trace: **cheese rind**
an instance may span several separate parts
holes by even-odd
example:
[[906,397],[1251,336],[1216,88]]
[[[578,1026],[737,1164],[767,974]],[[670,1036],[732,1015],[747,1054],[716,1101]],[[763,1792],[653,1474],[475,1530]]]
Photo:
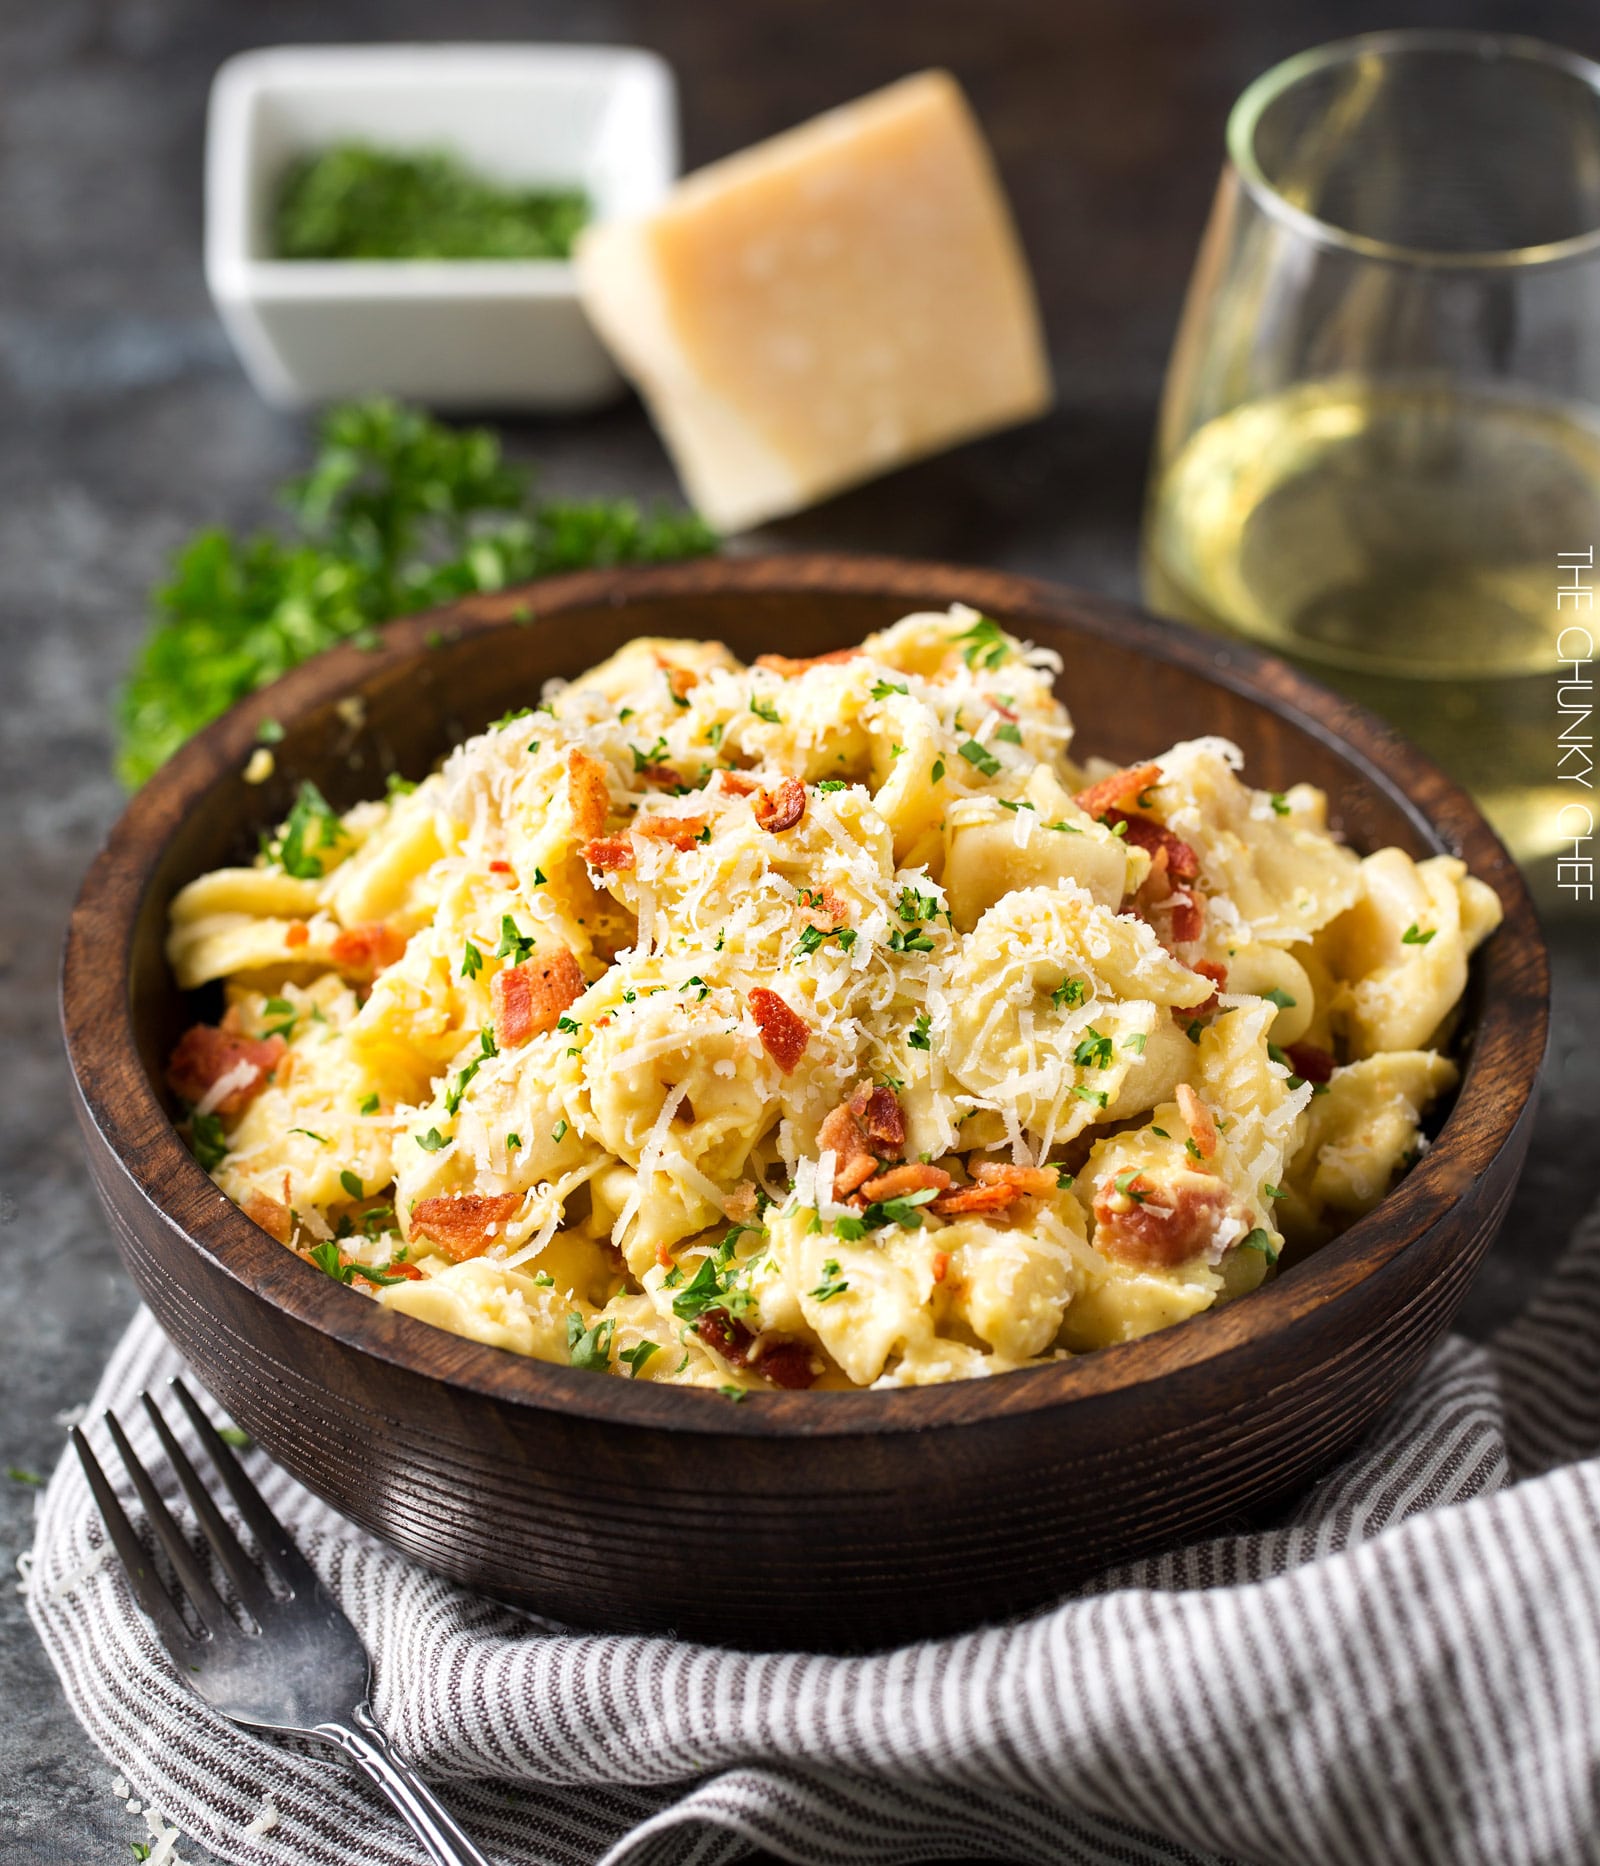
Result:
[[641,391],[696,506],[712,523],[731,531],[792,511],[912,459],[1044,411],[1053,395],[1030,276],[988,150],[959,86],[944,72],[927,71],[697,172],[648,220],[596,225],[581,240],[576,263],[589,314]]

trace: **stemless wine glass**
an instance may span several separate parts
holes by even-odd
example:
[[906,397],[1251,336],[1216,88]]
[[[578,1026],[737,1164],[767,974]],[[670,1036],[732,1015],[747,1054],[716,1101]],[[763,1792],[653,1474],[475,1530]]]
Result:
[[1256,639],[1298,661],[1395,721],[1474,791],[1517,855],[1538,866],[1569,838],[1583,760],[1561,742],[1557,668],[1588,657],[1600,522],[1600,66],[1532,40],[1448,31],[1396,31],[1305,52],[1263,75],[1239,99],[1228,122],[1228,157],[1185,307],[1162,408],[1144,535],[1145,587],[1155,608]]

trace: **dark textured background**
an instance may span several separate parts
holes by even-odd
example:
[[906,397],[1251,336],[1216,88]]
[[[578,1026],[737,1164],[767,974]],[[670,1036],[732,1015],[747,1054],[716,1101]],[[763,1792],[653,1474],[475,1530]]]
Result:
[[[79,874],[120,803],[108,771],[107,698],[141,630],[146,592],[173,546],[200,523],[255,525],[270,519],[269,488],[307,458],[304,424],[266,411],[243,383],[209,307],[200,273],[201,157],[206,86],[220,59],[243,46],[280,42],[417,38],[590,39],[655,47],[678,71],[687,164],[695,165],[926,63],[949,64],[967,85],[994,141],[1038,275],[1061,394],[1051,419],[905,472],[772,530],[771,545],[861,548],[986,563],[1133,595],[1141,482],[1162,368],[1214,177],[1228,103],[1257,71],[1302,46],[1378,25],[1436,23],[1528,30],[1600,54],[1600,12],[1584,0],[1451,6],[1413,0],[1399,22],[1380,5],[1276,0],[1055,0],[919,0],[627,4],[622,0],[384,0],[124,0],[0,0],[0,987],[7,1050],[0,1131],[0,1465],[47,1472],[62,1445],[57,1413],[84,1400],[133,1303],[79,1163],[55,1027],[54,980],[60,930]],[[1600,916],[1558,929],[1556,1030],[1533,1162],[1502,1239],[1472,1292],[1465,1320],[1481,1333],[1516,1310],[1600,1181],[1592,1117],[1600,1103]],[[0,1860],[74,1866],[119,1858],[143,1827],[109,1796],[110,1773],[69,1717],[9,1581],[0,1590]],[[543,465],[552,491],[668,495],[673,479],[641,413],[628,403],[591,421],[518,425],[511,444]],[[0,1551],[6,1563],[31,1540],[32,1490],[0,1478]]]

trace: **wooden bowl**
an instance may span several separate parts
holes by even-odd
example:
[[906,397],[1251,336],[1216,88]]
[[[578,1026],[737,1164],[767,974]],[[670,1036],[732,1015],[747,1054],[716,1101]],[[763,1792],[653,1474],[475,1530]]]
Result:
[[[135,1284],[206,1386],[277,1460],[348,1516],[445,1575],[584,1628],[659,1629],[753,1647],[869,1648],[1030,1609],[1101,1565],[1220,1526],[1292,1492],[1352,1441],[1402,1386],[1447,1323],[1503,1217],[1528,1141],[1547,1020],[1547,957],[1518,871],[1468,798],[1384,725],[1273,660],[1096,598],[989,572],[881,560],[781,557],[573,575],[390,625],[379,649],[337,648],[242,704],[187,746],[136,796],[91,868],[69,926],[63,982],[64,1028],[92,1170]],[[960,599],[1063,654],[1080,749],[1128,762],[1184,737],[1215,731],[1240,743],[1256,785],[1318,784],[1354,847],[1458,852],[1503,900],[1506,921],[1475,959],[1460,1033],[1464,1080],[1434,1145],[1372,1216],[1247,1299],[1142,1340],[1036,1370],[931,1388],[842,1394],[772,1391],[738,1405],[712,1394],[597,1377],[458,1339],[337,1285],[261,1232],[217,1190],[174,1133],[160,1066],[190,1016],[162,958],[168,901],[195,874],[249,856],[307,775],[341,808],[378,791],[390,769],[418,779],[457,741],[638,634],[719,637],[740,655],[834,649],[908,612]],[[254,788],[240,777],[263,720],[284,726],[272,779]]]

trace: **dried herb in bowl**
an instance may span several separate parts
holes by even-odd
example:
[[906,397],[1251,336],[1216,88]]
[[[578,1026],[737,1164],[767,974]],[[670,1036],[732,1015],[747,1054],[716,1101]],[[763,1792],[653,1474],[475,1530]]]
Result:
[[294,521],[294,535],[241,539],[219,528],[201,531],[175,556],[171,580],[155,593],[156,619],[116,700],[117,773],[130,788],[141,783],[194,733],[241,698],[327,647],[362,636],[383,621],[483,590],[583,567],[694,557],[715,549],[716,536],[692,513],[642,512],[631,501],[535,502],[529,472],[504,460],[497,436],[482,428],[452,429],[415,410],[380,400],[335,407],[323,420],[313,469],[281,492]]
[[574,239],[592,214],[582,190],[509,188],[492,183],[444,151],[397,153],[348,142],[297,162],[288,172],[279,196],[275,228],[278,257],[295,260],[560,260],[570,256]]

